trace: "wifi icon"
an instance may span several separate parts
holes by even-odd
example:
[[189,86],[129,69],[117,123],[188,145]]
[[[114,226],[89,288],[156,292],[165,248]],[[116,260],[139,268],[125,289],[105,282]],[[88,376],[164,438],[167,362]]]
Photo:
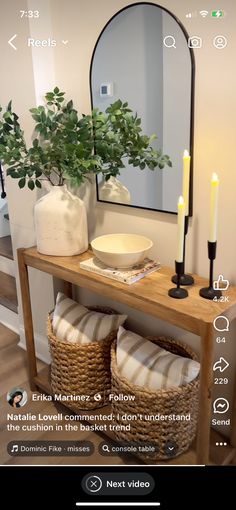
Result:
[[199,11],[200,15],[204,18],[209,14],[209,11],[205,10],[201,10],[203,11]]

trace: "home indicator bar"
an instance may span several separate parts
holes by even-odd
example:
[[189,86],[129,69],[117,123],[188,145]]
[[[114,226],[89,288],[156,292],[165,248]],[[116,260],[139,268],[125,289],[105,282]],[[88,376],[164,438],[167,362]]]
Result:
[[89,507],[108,507],[112,506],[121,507],[123,506],[128,507],[155,507],[160,506],[160,502],[76,502],[76,506]]

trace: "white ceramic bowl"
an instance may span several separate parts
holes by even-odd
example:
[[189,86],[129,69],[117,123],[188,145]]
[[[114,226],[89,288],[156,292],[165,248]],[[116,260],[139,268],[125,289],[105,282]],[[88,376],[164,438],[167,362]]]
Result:
[[143,236],[134,234],[108,234],[95,238],[91,243],[92,249],[95,256],[108,266],[119,268],[128,268],[134,265],[142,262],[153,245],[153,242],[149,239]]

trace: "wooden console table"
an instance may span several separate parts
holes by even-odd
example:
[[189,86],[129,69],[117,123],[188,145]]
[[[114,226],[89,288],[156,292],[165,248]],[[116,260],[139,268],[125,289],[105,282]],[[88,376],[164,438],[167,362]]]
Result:
[[[236,287],[231,287],[223,294],[229,297],[229,302],[213,302],[199,297],[199,289],[207,285],[207,280],[194,275],[195,284],[192,288],[188,288],[189,297],[183,300],[172,299],[168,295],[168,290],[172,285],[170,280],[173,273],[173,269],[165,267],[130,286],[124,284],[81,269],[78,263],[92,256],[90,251],[78,256],[68,257],[59,257],[40,255],[34,246],[33,248],[18,250],[18,259],[22,298],[27,351],[28,355],[30,383],[32,390],[39,389],[50,394],[49,368],[38,374],[35,353],[34,337],[28,273],[28,266],[38,269],[64,281],[66,293],[70,294],[72,284],[85,288],[165,321],[200,336],[201,343],[200,399],[196,454],[190,449],[187,453],[169,461],[173,464],[209,464],[210,436],[212,408],[211,395],[213,380],[213,361],[215,341],[216,332],[213,326],[214,319],[220,315],[225,315],[231,322],[236,316]],[[236,395],[235,401],[232,405],[234,423],[231,424],[231,446],[226,450],[227,458],[221,460],[224,464],[229,463],[234,457],[236,445]],[[110,411],[110,407],[106,406],[103,410],[105,414]]]

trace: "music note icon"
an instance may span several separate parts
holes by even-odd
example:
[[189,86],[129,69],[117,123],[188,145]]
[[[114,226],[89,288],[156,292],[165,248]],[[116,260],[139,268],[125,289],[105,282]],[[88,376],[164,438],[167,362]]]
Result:
[[16,452],[17,454],[18,450],[18,445],[13,445],[11,450],[11,454],[12,453]]

